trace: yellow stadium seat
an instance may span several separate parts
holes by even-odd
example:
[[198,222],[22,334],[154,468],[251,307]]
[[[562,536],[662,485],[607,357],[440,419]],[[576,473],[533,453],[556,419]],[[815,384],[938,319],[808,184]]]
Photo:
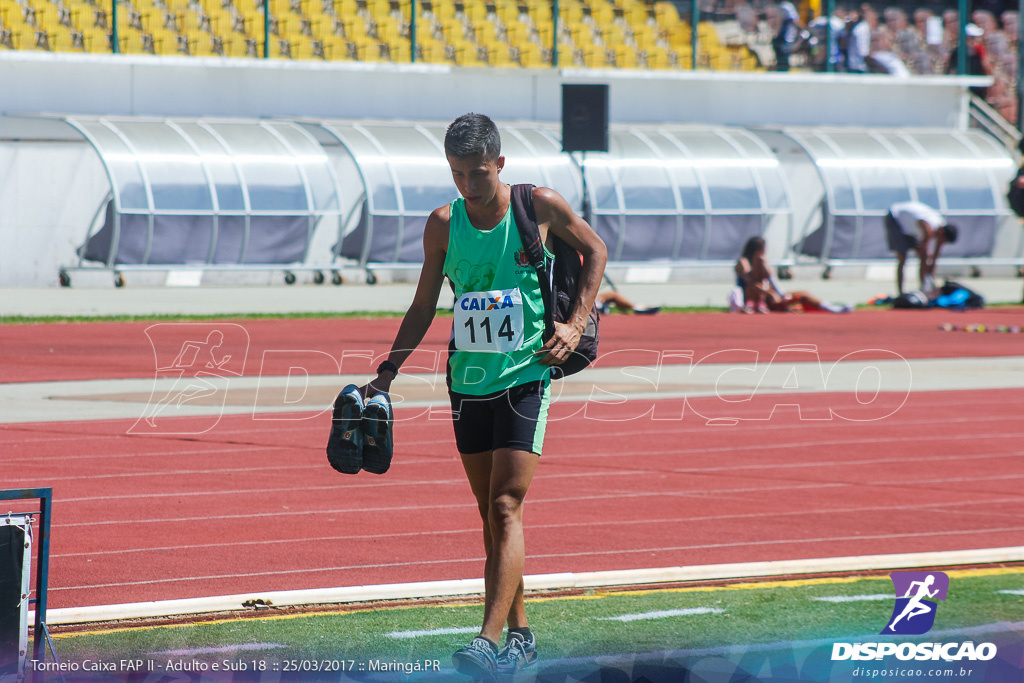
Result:
[[578,65],[582,60],[582,52],[580,52],[581,58],[577,61],[577,51],[571,45],[562,40],[559,44],[557,66],[560,67],[570,67]]
[[148,8],[140,13],[141,22],[143,30],[149,32],[164,28],[165,22],[165,18],[164,14],[161,10],[154,8]]
[[636,50],[628,45],[622,44],[615,47],[615,64],[618,68],[631,69],[640,68],[640,64]]
[[11,27],[11,45],[12,49],[24,51],[33,51],[39,49],[36,29],[25,23],[20,23],[17,28]]
[[157,55],[174,55],[179,53],[179,45],[178,34],[163,28],[159,28],[154,30],[151,34],[153,38],[154,50]]
[[581,23],[576,23],[569,26],[570,35],[574,44],[578,47],[594,43],[593,33],[593,29],[589,24]]
[[234,18],[230,13],[222,9],[218,8],[208,10],[209,26],[211,32],[224,37],[234,32]]
[[279,34],[289,36],[303,33],[305,19],[291,11],[278,14],[277,27]]
[[63,52],[70,51],[81,51],[80,40],[77,45],[71,30],[65,26],[57,26],[47,31],[48,37],[48,46],[50,50]]
[[319,57],[315,52],[313,43],[308,37],[302,36],[298,36],[290,41],[290,55],[292,59],[303,60],[318,59]]
[[566,2],[560,2],[559,7],[559,15],[561,20],[571,24],[583,21],[584,13],[582,6],[577,2],[570,0]]
[[677,8],[673,3],[667,0],[660,0],[654,3],[654,9],[655,15],[659,24],[670,24],[680,22],[680,17]]
[[411,62],[411,47],[407,39],[402,39],[388,44],[388,52],[390,60],[395,63],[407,63]]
[[488,52],[488,62],[491,66],[498,67],[506,67],[517,66],[512,57],[512,50],[508,44],[500,42],[493,42],[487,46]]
[[465,40],[467,31],[465,25],[458,19],[450,19],[443,22],[442,27],[442,35],[447,43],[452,44],[461,40]]
[[435,39],[427,39],[419,42],[417,46],[417,53],[418,61],[429,63],[444,63],[448,61],[447,48],[443,42]]
[[615,19],[615,15],[614,8],[609,5],[603,5],[598,7],[592,7],[591,11],[591,15],[598,26],[605,26],[613,23]]
[[487,9],[485,4],[480,0],[465,0],[463,7],[465,7],[463,11],[470,23],[475,23],[487,19]]
[[608,64],[606,49],[602,46],[590,44],[581,48],[584,66],[591,68],[605,68]]
[[529,40],[531,35],[531,29],[520,21],[515,21],[506,24],[505,29],[505,34],[508,42],[512,45],[518,45]]
[[[544,46],[550,46],[551,44],[554,33],[554,24],[549,20],[542,22],[534,22],[533,27],[536,36]],[[565,29],[564,23],[560,25],[560,31]]]
[[327,36],[321,40],[323,57],[326,60],[330,60],[335,61],[348,59],[348,45],[347,41],[339,36]]
[[111,48],[110,37],[108,33],[105,29],[93,27],[83,29],[83,38],[84,48],[86,52],[95,53],[111,53]]
[[431,11],[437,20],[442,22],[455,17],[456,11],[454,4],[449,0],[442,0],[440,1],[436,1],[431,4]]
[[356,60],[368,62],[375,62],[382,61],[381,48],[381,43],[375,39],[368,36],[355,36],[352,41],[355,46]]
[[472,41],[467,40],[454,45],[455,57],[455,62],[461,66],[487,66],[487,56],[486,49],[482,49],[479,45]]
[[601,38],[605,45],[611,48],[617,47],[625,42],[625,36],[621,26],[614,24],[601,26]]
[[60,20],[58,8],[46,0],[39,0],[31,6],[34,11],[36,27],[46,30],[60,25]]
[[126,27],[119,31],[120,52],[127,54],[153,53],[153,45],[151,37],[134,28]]
[[529,68],[541,68],[547,66],[540,46],[535,43],[529,42],[528,43],[517,45],[519,62],[521,66]]
[[249,51],[248,40],[243,36],[237,33],[223,38],[222,46],[223,54],[227,57],[240,58],[252,56]]
[[389,44],[400,39],[402,35],[402,29],[399,20],[391,16],[387,16],[377,22],[376,29],[378,39]]
[[550,6],[544,5],[537,5],[528,8],[528,15],[537,27],[538,26],[543,23],[550,24],[552,20],[552,15]]
[[520,14],[518,6],[513,3],[499,3],[496,7],[496,13],[498,17],[503,23],[507,25],[513,22],[518,22]]
[[485,19],[474,23],[471,28],[473,36],[477,42],[483,45],[489,41],[497,38],[498,34],[497,28],[494,23]]

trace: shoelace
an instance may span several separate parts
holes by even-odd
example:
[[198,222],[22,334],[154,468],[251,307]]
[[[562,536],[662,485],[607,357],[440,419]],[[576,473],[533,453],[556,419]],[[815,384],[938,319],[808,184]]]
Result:
[[494,651],[491,646],[481,639],[477,638],[472,641],[470,646],[474,649],[476,649],[489,655],[488,660],[492,660],[494,657]]
[[512,662],[519,660],[526,660],[525,642],[518,638],[513,638],[508,641],[507,652],[504,659],[507,661]]

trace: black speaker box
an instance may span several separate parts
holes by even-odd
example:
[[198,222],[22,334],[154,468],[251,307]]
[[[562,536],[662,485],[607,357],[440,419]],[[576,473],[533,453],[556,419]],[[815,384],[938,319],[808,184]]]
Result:
[[562,84],[562,147],[565,152],[582,151],[598,151],[607,152],[609,143],[609,86],[605,84]]

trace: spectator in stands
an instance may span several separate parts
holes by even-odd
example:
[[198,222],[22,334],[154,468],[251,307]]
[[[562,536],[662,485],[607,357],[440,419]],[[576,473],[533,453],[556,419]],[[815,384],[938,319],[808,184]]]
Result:
[[846,23],[843,18],[845,16],[842,8],[837,5],[831,19],[831,41],[827,49],[825,47],[828,19],[823,16],[814,18],[808,25],[808,29],[813,37],[817,48],[814,53],[814,67],[816,71],[826,71],[826,59],[831,63],[834,71],[838,71],[842,69],[843,60],[840,45],[845,44],[845,33]]
[[897,254],[897,272],[896,276],[897,296],[903,295],[904,267],[908,252],[914,249],[920,260],[919,272],[920,288],[927,294],[935,289],[933,277],[936,263],[943,245],[947,243],[954,243],[958,236],[958,228],[949,224],[943,216],[933,208],[920,202],[908,201],[893,204],[884,220],[888,247]]
[[991,34],[999,31],[999,25],[995,15],[990,11],[983,9],[977,9],[971,13],[971,21],[985,32],[985,34]]
[[873,73],[883,73],[900,77],[910,77],[910,72],[898,55],[893,52],[889,35],[881,31],[876,31],[872,37],[871,46],[871,52],[866,61],[869,71]]
[[913,30],[909,24],[906,12],[899,8],[891,7],[884,10],[885,24],[885,29],[893,46],[899,46],[904,39],[904,36],[913,37]]
[[1007,47],[1009,51],[1015,54],[1017,50],[1018,40],[1018,13],[1015,11],[1005,11],[1000,17],[1000,21],[1002,25],[1002,30],[1007,42]]
[[795,52],[804,38],[803,34],[808,30],[800,21],[799,15],[793,3],[788,0],[784,0],[774,10],[775,19],[772,23],[777,24],[777,29],[773,38],[772,43],[775,54],[777,71],[790,71],[790,56]]
[[853,73],[867,73],[866,59],[870,52],[870,45],[872,29],[866,14],[865,9],[871,10],[869,6],[865,4],[859,9],[851,9],[847,15],[846,28],[846,40],[845,59],[846,71]]
[[773,270],[765,255],[766,247],[765,239],[759,237],[751,237],[745,244],[742,253],[735,266],[736,278],[736,285],[730,296],[730,312],[756,313],[814,311],[825,311],[837,313],[846,313],[851,311],[853,307],[846,305],[837,305],[822,301],[804,292],[786,292],[779,286]]
[[[966,75],[989,75],[985,65],[985,48],[982,39],[984,31],[974,23],[968,23],[965,28],[967,41]],[[950,53],[946,74],[958,74],[959,64],[959,46],[957,45]],[[984,100],[987,95],[987,86],[976,86],[969,89]]]

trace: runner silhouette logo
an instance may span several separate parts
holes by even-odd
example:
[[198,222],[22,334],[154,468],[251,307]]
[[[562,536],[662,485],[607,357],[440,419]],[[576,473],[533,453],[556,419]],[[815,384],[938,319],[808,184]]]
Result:
[[892,615],[881,634],[918,635],[926,633],[933,627],[937,609],[937,600],[945,600],[949,585],[949,578],[944,572],[895,572],[890,575],[894,585],[896,600]]

